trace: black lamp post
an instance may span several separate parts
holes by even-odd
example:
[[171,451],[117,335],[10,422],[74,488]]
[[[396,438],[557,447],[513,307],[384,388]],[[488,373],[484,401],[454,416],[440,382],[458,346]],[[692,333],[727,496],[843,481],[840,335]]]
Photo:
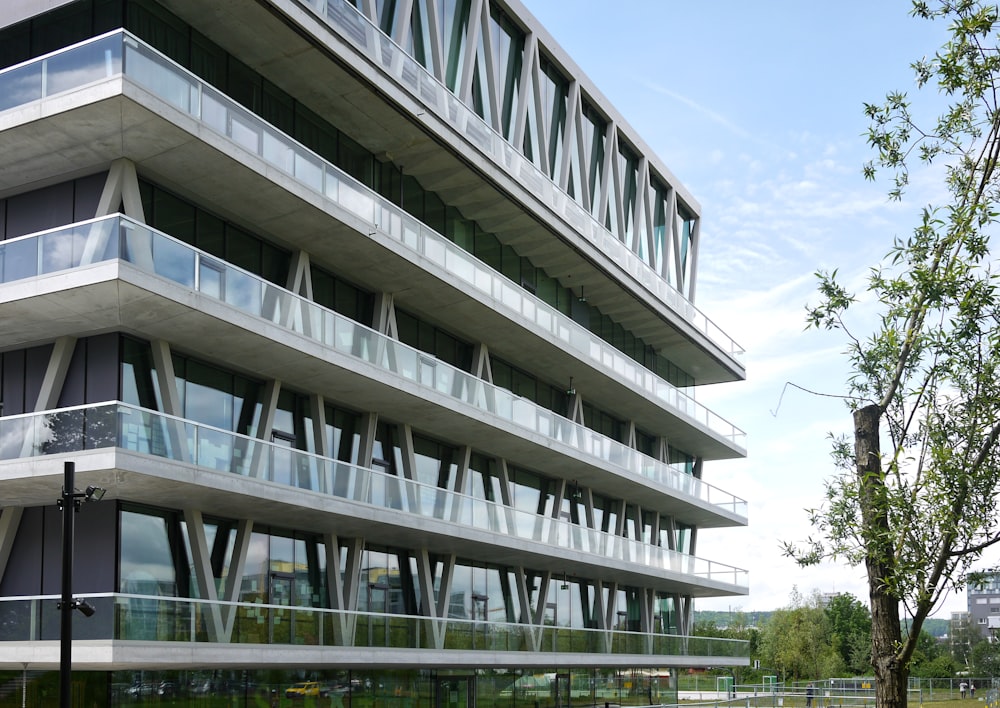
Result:
[[78,512],[83,501],[98,501],[104,496],[106,489],[89,485],[85,492],[77,492],[74,487],[75,471],[75,463],[67,460],[64,464],[64,481],[61,496],[57,503],[62,513],[62,548],[61,552],[62,568],[61,600],[58,606],[61,614],[60,651],[60,708],[71,708],[72,704],[72,611],[78,608],[87,618],[94,614],[95,608],[85,600],[73,600],[72,595],[72,584],[74,545],[74,514]]

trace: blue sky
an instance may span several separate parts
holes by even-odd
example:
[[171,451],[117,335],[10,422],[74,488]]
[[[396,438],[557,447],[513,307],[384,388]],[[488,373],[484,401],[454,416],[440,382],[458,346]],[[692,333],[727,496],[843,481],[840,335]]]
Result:
[[[850,592],[868,601],[863,569],[830,564],[802,570],[780,553],[780,540],[803,540],[810,532],[805,509],[821,503],[824,479],[831,473],[827,433],[848,433],[851,417],[841,400],[783,389],[786,381],[819,392],[842,394],[847,375],[841,335],[805,330],[805,304],[816,301],[814,271],[837,268],[846,281],[861,286],[868,269],[888,251],[895,236],[907,236],[922,206],[939,196],[935,170],[919,173],[901,204],[887,201],[888,179],[866,183],[860,169],[871,154],[863,135],[867,127],[862,103],[879,101],[889,90],[902,90],[930,106],[939,99],[930,91],[916,92],[910,62],[935,52],[947,34],[946,27],[910,17],[910,0],[814,2],[806,0],[684,2],[671,0],[521,0],[702,205],[700,268],[696,304],[747,350],[748,381],[699,391],[697,398],[748,433],[749,459],[706,464],[705,480],[750,501],[750,528],[701,532],[697,555],[750,570],[750,596],[698,601],[698,609],[770,610],[787,605],[794,585],[802,592]],[[965,592],[949,597],[936,616],[965,609]]]

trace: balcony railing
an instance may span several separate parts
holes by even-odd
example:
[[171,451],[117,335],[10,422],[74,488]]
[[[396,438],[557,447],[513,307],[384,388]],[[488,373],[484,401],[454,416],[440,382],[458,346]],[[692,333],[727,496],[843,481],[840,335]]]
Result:
[[[748,658],[749,642],[727,639],[612,630],[584,629],[550,625],[536,626],[488,620],[441,619],[377,612],[354,612],[253,602],[232,603],[128,593],[77,594],[95,608],[95,614],[87,619],[74,613],[73,637],[78,640],[98,640],[103,639],[169,642],[213,642],[207,624],[213,605],[236,614],[230,643],[409,649],[444,649],[467,651],[504,651],[621,654],[669,657]],[[58,596],[19,596],[0,600],[0,641],[27,641],[56,640],[59,636]],[[443,633],[443,642],[434,640]]]
[[233,142],[237,152],[249,151],[352,216],[369,222],[373,229],[394,239],[400,247],[410,250],[447,273],[448,280],[487,296],[496,310],[531,322],[540,336],[557,342],[601,370],[610,371],[663,405],[725,439],[742,452],[746,447],[745,433],[686,394],[488,266],[368,188],[126,32],[116,32],[0,72],[0,97],[19,96],[0,103],[0,110],[51,95],[53,88],[62,91],[86,86],[124,71],[128,78],[202,123],[205,127]]
[[298,0],[373,63],[391,76],[393,80],[439,119],[465,138],[515,181],[526,185],[533,194],[571,225],[578,233],[621,266],[640,284],[705,335],[731,357],[739,359],[744,352],[740,346],[673,286],[609,231],[584,208],[429,72],[346,0]]
[[351,357],[483,411],[523,429],[565,445],[584,455],[632,474],[640,475],[675,493],[692,497],[745,518],[747,513],[747,502],[685,473],[681,466],[662,462],[425,353],[379,333],[352,320],[131,219],[115,215],[0,242],[0,284],[113,259],[123,260],[146,272],[215,298],[249,315],[263,319],[321,343]]
[[[664,571],[691,576],[707,581],[748,588],[748,574],[745,570],[549,517],[515,509],[496,502],[459,493],[197,423],[126,404],[113,402],[0,418],[0,461],[102,448],[117,448],[321,493],[381,508],[531,541]],[[399,523],[407,527],[413,522],[401,515]]]

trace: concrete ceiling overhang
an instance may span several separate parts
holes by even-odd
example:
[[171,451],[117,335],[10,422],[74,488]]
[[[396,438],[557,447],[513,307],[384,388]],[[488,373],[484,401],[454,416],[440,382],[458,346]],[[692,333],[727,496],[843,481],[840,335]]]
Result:
[[588,301],[693,376],[698,385],[745,379],[744,363],[720,347],[685,316],[651,294],[641,281],[658,277],[651,271],[638,277],[608,257],[598,245],[581,236],[566,217],[544,202],[530,183],[512,177],[477,150],[477,145],[418,101],[380,67],[292,0],[232,0],[210,3],[193,0],[163,0],[166,7],[383,160],[390,161],[499,238],[575,292],[584,287]]
[[655,399],[649,392],[614,375],[613,369],[583,358],[498,310],[498,303],[444,273],[437,273],[426,259],[405,249],[370,224],[332,205],[328,200],[253,155],[240,150],[193,119],[125,80],[111,80],[57,99],[0,115],[0,150],[6,157],[0,168],[0,196],[22,188],[25,182],[40,184],[100,170],[121,156],[133,160],[141,174],[209,204],[223,215],[267,235],[291,249],[303,249],[336,272],[346,272],[361,285],[377,292],[393,292],[399,306],[488,344],[491,351],[548,381],[569,383],[570,375],[582,397],[654,434],[665,435],[675,447],[707,460],[740,457],[745,452],[740,443],[705,426],[683,409],[674,410]]
[[[596,653],[477,650],[298,645],[136,641],[116,640],[92,640],[73,638],[73,668],[82,671],[119,670],[242,669],[248,666],[271,666],[285,670],[298,668],[312,670],[319,666],[333,666],[343,670],[354,669],[369,670],[374,668],[409,669],[447,668],[476,670],[486,666],[502,669],[521,668],[547,670],[553,666],[591,668],[597,663],[602,667],[626,670],[644,667],[658,669],[667,666],[679,669],[749,665],[749,658],[736,651],[730,656],[656,654]],[[17,671],[58,670],[60,659],[59,641],[0,642],[0,670]],[[523,636],[524,628],[517,628],[519,638]]]

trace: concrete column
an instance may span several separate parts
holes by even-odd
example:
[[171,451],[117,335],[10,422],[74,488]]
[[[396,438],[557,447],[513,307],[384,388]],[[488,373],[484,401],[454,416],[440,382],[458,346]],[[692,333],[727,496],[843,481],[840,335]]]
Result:
[[70,363],[74,352],[77,339],[71,336],[63,336],[55,340],[34,409],[36,413],[56,408],[60,397]]
[[[246,562],[253,526],[253,521],[249,519],[240,519],[237,525],[237,533],[224,588],[224,599],[233,604],[238,601],[246,566]],[[231,638],[233,632],[237,609],[235,605],[225,605],[222,609],[222,615],[225,626],[226,637]]]
[[223,642],[228,641],[217,592],[202,514],[198,509],[184,509],[184,516],[191,548],[193,569],[200,597],[208,602],[206,623],[210,642]]
[[131,160],[120,158],[112,162],[109,171],[108,176],[95,212],[95,217],[105,216],[119,212],[120,208],[124,206],[124,213],[131,218],[141,223],[146,223],[135,166]]
[[[161,403],[166,414],[178,418],[183,418],[183,411],[181,407],[176,377],[169,343],[164,340],[152,340],[150,345],[156,375],[155,382]],[[174,457],[184,462],[192,462],[192,452],[188,447],[187,436],[182,420],[166,419],[167,435]]]
[[271,459],[269,442],[273,431],[278,399],[281,389],[281,382],[274,378],[265,382],[262,398],[261,416],[256,436],[261,443],[254,444],[251,458],[250,473],[254,478],[262,479],[268,479],[266,472],[269,468],[268,464]]
[[[353,646],[357,622],[357,617],[354,613],[357,609],[363,547],[363,540],[359,538],[340,539],[337,535],[331,533],[323,535],[327,564],[326,572],[330,608],[339,611],[334,622],[335,642],[340,646]],[[341,546],[346,546],[346,557],[342,560],[340,550]]]
[[13,545],[23,513],[23,507],[15,506],[5,506],[0,512],[0,581],[2,581]]

